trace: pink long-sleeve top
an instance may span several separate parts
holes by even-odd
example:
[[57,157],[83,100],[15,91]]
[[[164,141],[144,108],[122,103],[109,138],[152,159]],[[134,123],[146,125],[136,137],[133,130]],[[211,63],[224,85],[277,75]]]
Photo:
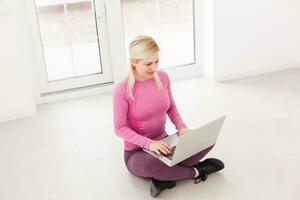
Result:
[[158,90],[154,79],[150,79],[145,81],[140,81],[136,80],[133,90],[133,95],[134,99],[130,98],[127,91],[127,79],[117,85],[114,92],[113,99],[113,107],[114,127],[116,135],[124,139],[125,150],[130,150],[138,148],[142,148],[149,149],[150,143],[154,140],[159,140],[167,136],[165,129],[166,117],[167,114],[176,128],[178,130],[186,127],[177,109],[171,91],[170,81],[166,72],[161,71],[157,71],[162,84],[162,90]]

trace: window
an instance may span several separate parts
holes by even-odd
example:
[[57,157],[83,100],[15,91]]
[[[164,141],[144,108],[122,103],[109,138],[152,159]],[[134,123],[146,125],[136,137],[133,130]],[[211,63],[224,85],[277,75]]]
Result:
[[125,42],[128,58],[128,45],[133,38],[138,35],[150,35],[158,42],[161,49],[160,56],[160,68],[167,68],[195,64],[194,18],[194,4],[193,0],[140,0],[136,1],[128,0],[122,0],[122,10],[124,27],[125,37]]

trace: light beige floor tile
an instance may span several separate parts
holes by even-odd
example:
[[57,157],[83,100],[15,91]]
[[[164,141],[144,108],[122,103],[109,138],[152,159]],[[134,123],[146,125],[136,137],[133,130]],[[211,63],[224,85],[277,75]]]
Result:
[[[184,120],[189,127],[194,128],[225,113],[227,117],[215,147],[207,156],[219,158],[225,162],[225,170],[210,176],[207,181],[195,184],[190,180],[180,181],[174,189],[164,191],[158,199],[207,199],[211,200],[236,199],[284,199],[295,200],[300,198],[298,187],[300,183],[300,174],[298,170],[300,163],[300,140],[299,135],[300,125],[299,121],[300,109],[300,69],[293,69],[220,83],[212,83],[200,78],[173,82],[172,87],[177,106]],[[112,118],[112,94],[105,94],[53,103],[39,106],[37,117],[0,123],[0,200],[32,200],[51,199],[55,200],[80,199],[88,200],[101,199],[152,199],[149,194],[149,180],[136,177],[129,173],[125,167],[123,159],[123,141],[114,134]],[[176,131],[169,119],[166,126],[168,133]]]

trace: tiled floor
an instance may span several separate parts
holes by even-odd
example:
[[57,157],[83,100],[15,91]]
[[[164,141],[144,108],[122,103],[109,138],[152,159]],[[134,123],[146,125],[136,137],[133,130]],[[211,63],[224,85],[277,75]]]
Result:
[[[209,176],[208,180],[195,185],[191,180],[180,181],[174,189],[162,192],[158,199],[221,200],[285,199],[292,200],[300,199],[300,192],[298,188],[300,183],[300,174],[298,170],[300,163],[300,138],[299,134],[300,126],[299,120],[300,110],[300,69],[294,69],[221,83],[212,83],[200,78],[173,82],[172,86],[175,99],[183,118],[190,128],[196,127],[222,114],[226,114],[227,118],[216,146],[208,156],[222,159],[227,166],[222,172]],[[114,135],[112,119],[112,94],[107,94],[48,104],[39,106],[37,117],[7,122],[0,125],[0,200],[56,200],[141,199],[152,199],[149,194],[149,180],[135,177],[128,172],[123,163],[123,142]],[[168,120],[167,129],[170,133],[174,130],[172,125]]]

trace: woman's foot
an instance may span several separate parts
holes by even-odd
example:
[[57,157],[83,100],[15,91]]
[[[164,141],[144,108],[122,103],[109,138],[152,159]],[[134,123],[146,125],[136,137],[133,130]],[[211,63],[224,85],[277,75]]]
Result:
[[170,189],[176,186],[176,182],[174,181],[160,181],[153,178],[151,178],[150,181],[150,186],[151,196],[153,197],[157,197],[160,193],[162,191],[165,189]]
[[220,160],[214,158],[210,158],[201,162],[197,162],[193,167],[197,169],[199,173],[199,174],[197,177],[193,178],[195,184],[198,184],[201,180],[204,181],[205,181],[208,175],[215,172],[222,170],[224,167],[224,163]]

